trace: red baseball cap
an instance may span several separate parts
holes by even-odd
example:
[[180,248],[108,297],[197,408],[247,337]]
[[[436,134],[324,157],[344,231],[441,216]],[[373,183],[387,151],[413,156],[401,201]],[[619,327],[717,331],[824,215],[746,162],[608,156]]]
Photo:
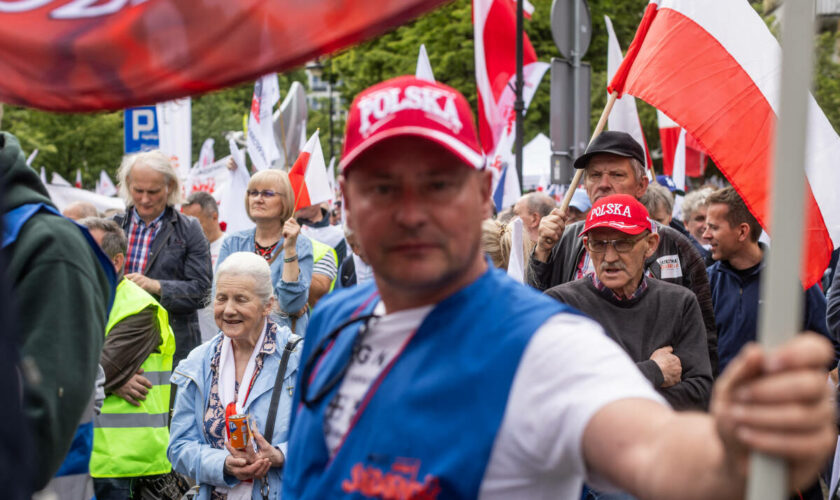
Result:
[[586,219],[584,229],[578,236],[582,236],[590,230],[601,227],[614,229],[630,235],[637,235],[646,230],[652,231],[652,226],[646,209],[634,196],[623,194],[614,194],[600,199],[593,205]]
[[351,104],[347,121],[343,155],[340,164],[341,171],[349,168],[361,154],[381,141],[400,136],[415,136],[430,140],[445,148],[467,164],[477,169],[484,168],[485,158],[480,147],[473,116],[467,101],[461,93],[451,87],[435,82],[417,79],[413,76],[403,76],[388,80],[373,86],[360,93]]

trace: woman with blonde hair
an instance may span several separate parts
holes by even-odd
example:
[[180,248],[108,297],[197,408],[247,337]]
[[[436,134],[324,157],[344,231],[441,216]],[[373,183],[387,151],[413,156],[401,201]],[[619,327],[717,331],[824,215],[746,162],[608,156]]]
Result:
[[[482,234],[481,241],[483,250],[491,259],[495,267],[507,270],[511,253],[513,226],[515,219],[505,223],[500,222],[494,219],[485,219],[482,224]],[[527,258],[533,250],[534,244],[529,238],[523,237],[522,239],[523,255]]]
[[248,184],[245,201],[246,211],[250,219],[255,222],[256,227],[228,235],[222,245],[217,264],[217,270],[231,253],[244,251],[255,253],[263,258],[269,263],[274,291],[280,310],[273,313],[273,318],[279,325],[286,326],[299,335],[303,335],[308,321],[308,312],[306,307],[313,268],[312,245],[309,239],[300,234],[300,227],[293,217],[294,203],[294,193],[287,173],[281,170],[269,169],[254,174]]

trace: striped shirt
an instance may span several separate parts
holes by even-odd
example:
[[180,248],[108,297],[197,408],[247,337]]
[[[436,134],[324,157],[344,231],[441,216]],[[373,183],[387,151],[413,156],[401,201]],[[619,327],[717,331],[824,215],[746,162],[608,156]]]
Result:
[[326,276],[331,280],[336,278],[338,271],[338,264],[336,261],[335,256],[333,251],[328,251],[321,259],[314,263],[313,270],[312,272]]
[[125,268],[125,273],[143,273],[145,269],[152,243],[160,227],[165,210],[155,219],[151,223],[147,224],[143,221],[137,213],[135,208],[132,208],[131,215],[131,220],[128,232],[128,247]]

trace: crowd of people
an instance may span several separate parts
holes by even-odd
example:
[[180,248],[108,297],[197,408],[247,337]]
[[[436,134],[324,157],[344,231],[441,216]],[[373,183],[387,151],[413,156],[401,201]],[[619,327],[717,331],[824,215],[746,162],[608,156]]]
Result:
[[[604,131],[573,164],[584,173],[567,209],[542,192],[525,194],[514,206],[497,212],[469,104],[459,92],[439,83],[401,76],[365,90],[354,101],[348,116],[340,181],[344,205],[297,206],[288,174],[277,168],[251,175],[243,202],[255,228],[229,234],[222,230],[215,198],[200,191],[182,200],[180,181],[168,158],[158,150],[125,156],[119,170],[119,191],[127,206],[125,213],[104,214],[78,203],[59,214],[13,136],[0,133],[0,180],[3,216],[2,270],[16,300],[3,305],[0,319],[18,331],[20,394],[24,447],[18,467],[21,498],[36,491],[39,498],[179,498],[190,490],[199,499],[453,498],[522,499],[742,498],[750,451],[758,450],[787,460],[791,488],[801,498],[822,498],[821,475],[836,444],[835,391],[828,374],[840,361],[840,293],[829,272],[825,283],[804,290],[803,332],[774,352],[755,347],[761,276],[769,247],[759,239],[763,230],[733,188],[698,188],[686,194],[676,212],[673,183],[647,176],[644,149],[625,132]],[[517,281],[504,274],[514,253],[513,218],[521,219],[523,270]],[[372,114],[370,104],[385,97],[396,101]],[[237,447],[244,424],[248,444]]]

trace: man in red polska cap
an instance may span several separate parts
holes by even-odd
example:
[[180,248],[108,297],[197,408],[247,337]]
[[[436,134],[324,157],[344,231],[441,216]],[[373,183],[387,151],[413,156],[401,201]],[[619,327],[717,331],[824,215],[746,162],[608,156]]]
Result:
[[655,253],[660,236],[653,232],[646,208],[631,195],[616,194],[599,199],[591,210],[580,234],[593,262],[595,274],[551,288],[546,294],[581,311],[600,323],[610,337],[624,349],[644,375],[675,410],[707,409],[711,391],[712,376],[701,312],[696,297],[684,287],[645,276],[645,260]]
[[357,95],[350,109],[341,168],[347,219],[374,271],[374,281],[326,296],[312,316],[303,353],[304,366],[297,385],[282,493],[284,500],[339,498],[458,498],[509,499],[576,498],[585,476],[599,489],[608,483],[644,498],[739,498],[743,495],[749,449],[759,449],[789,460],[793,487],[811,482],[834,446],[833,416],[824,368],[832,353],[825,340],[804,334],[772,354],[751,347],[718,379],[710,415],[673,412],[631,361],[595,322],[491,268],[480,250],[481,223],[491,204],[491,179],[483,160],[467,99],[449,86],[402,76],[376,85]]

